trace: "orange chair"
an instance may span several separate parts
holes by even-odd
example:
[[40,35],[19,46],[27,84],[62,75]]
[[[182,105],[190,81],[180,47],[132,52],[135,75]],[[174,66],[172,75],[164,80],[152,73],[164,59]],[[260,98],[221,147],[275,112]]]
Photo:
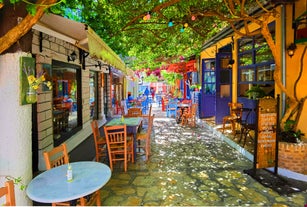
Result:
[[230,102],[228,104],[230,111],[230,115],[226,116],[223,117],[223,125],[222,132],[224,133],[225,128],[225,124],[228,122],[232,123],[231,124],[232,134],[235,135],[236,135],[236,124],[241,122],[243,109],[243,104],[241,103],[234,103]]
[[1,205],[6,206],[16,206],[15,197],[14,184],[15,183],[11,180],[5,182],[5,186],[0,188],[0,198],[5,196],[6,198],[6,202],[3,204]]
[[142,109],[140,108],[129,108],[128,110],[128,114],[124,116],[127,117],[138,117],[142,116]]
[[190,126],[195,127],[196,125],[196,121],[197,107],[198,105],[196,104],[192,104],[191,108],[189,110],[185,110],[183,113],[182,117],[182,121],[181,123],[182,125],[186,125],[186,124]]
[[153,124],[154,119],[155,115],[153,114],[154,115],[150,116],[148,124],[148,129],[146,131],[142,131],[139,133],[137,133],[137,149],[144,149],[142,150],[144,151],[146,158],[147,161],[150,155],[150,140]]
[[[43,153],[47,170],[49,170],[54,167],[70,163],[69,162],[69,158],[68,156],[66,144],[64,143],[59,146],[54,148],[50,151],[46,152]],[[91,195],[89,199],[87,199],[83,197],[77,200],[77,204],[83,206],[88,205],[92,205],[96,200],[96,205],[99,206],[101,205],[100,194],[100,190],[98,190],[92,194]],[[71,204],[68,200],[67,202],[53,203],[52,202],[52,206],[70,206]]]
[[129,140],[127,140],[127,134],[126,125],[123,125],[119,126],[105,126],[104,128],[106,139],[108,150],[110,168],[113,172],[113,163],[116,163],[116,161],[124,161],[124,170],[126,173],[127,169],[127,164],[130,159],[134,162],[133,137]]
[[96,161],[99,162],[100,162],[102,157],[106,158],[107,156],[107,152],[106,139],[100,135],[100,131],[99,129],[97,120],[93,120],[91,123],[92,130],[95,144],[96,157]]

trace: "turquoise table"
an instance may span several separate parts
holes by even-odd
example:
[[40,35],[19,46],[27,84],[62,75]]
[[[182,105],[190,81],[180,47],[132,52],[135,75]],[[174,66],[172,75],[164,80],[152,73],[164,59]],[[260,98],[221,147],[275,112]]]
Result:
[[134,157],[136,161],[136,145],[137,147],[136,139],[137,133],[142,123],[143,118],[135,117],[132,117],[128,118],[124,118],[123,122],[121,118],[114,118],[107,123],[106,124],[105,126],[111,126],[122,125],[126,124],[128,134],[132,134],[133,132],[134,140]]
[[77,199],[88,195],[93,193],[104,186],[109,180],[111,176],[111,172],[110,168],[106,165],[98,162],[89,161],[77,162],[70,163],[72,167],[73,175],[73,182],[67,182],[67,176],[66,178],[67,169],[67,165],[63,165],[58,167],[53,168],[42,173],[35,177],[27,186],[26,193],[31,200],[42,203],[50,203],[63,202]]

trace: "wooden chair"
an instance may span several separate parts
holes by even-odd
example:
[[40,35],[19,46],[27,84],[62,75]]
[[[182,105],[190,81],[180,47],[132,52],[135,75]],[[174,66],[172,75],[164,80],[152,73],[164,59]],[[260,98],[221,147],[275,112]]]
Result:
[[190,126],[195,127],[196,125],[196,120],[197,108],[197,104],[192,104],[191,108],[188,110],[184,111],[182,116],[182,120],[181,124],[183,125],[187,125],[186,124]]
[[243,105],[242,103],[234,103],[230,102],[228,104],[230,111],[230,115],[226,116],[223,117],[223,125],[222,132],[224,133],[226,123],[230,122],[232,131],[233,136],[234,135],[236,135],[236,124],[241,122],[242,117]]
[[139,133],[137,133],[137,148],[139,151],[139,153],[141,148],[144,152],[146,157],[146,161],[147,161],[150,155],[150,143],[151,143],[150,139],[153,126],[153,123],[155,115],[153,114],[154,115],[150,116],[147,130],[142,131]]
[[129,108],[128,110],[128,114],[124,117],[138,117],[142,116],[142,109],[140,108]]
[[5,186],[4,187],[0,187],[0,198],[5,196],[5,203],[1,204],[4,206],[16,206],[15,195],[14,186],[14,182],[11,180],[5,182]]
[[107,143],[108,151],[109,162],[111,170],[113,171],[113,163],[116,163],[116,161],[124,161],[124,170],[126,173],[127,169],[127,166],[128,160],[134,162],[134,156],[133,143],[134,145],[133,138],[127,141],[127,132],[126,125],[122,125],[120,126],[105,126],[104,129]]
[[106,141],[105,137],[102,137],[99,129],[97,120],[93,120],[91,123],[92,130],[95,144],[96,157],[96,161],[99,162],[101,161],[103,157],[106,158],[107,156],[107,150]]
[[166,109],[167,117],[176,117],[177,109],[177,102],[175,101],[170,101],[168,104]]
[[257,116],[256,109],[244,109],[243,113],[244,112],[247,112],[246,116],[243,121],[242,119],[241,122],[241,131],[239,143],[241,143],[243,137],[243,147],[245,146],[248,135],[254,142],[254,140],[251,134],[250,134],[251,132],[256,130],[257,124]]
[[[51,150],[43,153],[47,170],[49,170],[54,167],[70,163],[69,162],[69,156],[68,156],[66,144],[64,143],[57,147],[55,147]],[[85,206],[88,205],[92,205],[96,200],[96,205],[99,206],[101,205],[100,194],[100,190],[97,190],[96,192],[86,197],[89,197],[87,198],[83,197],[79,199],[76,201],[77,205]],[[68,202],[52,203],[52,206],[70,206],[73,202],[75,205],[75,201],[66,201]]]

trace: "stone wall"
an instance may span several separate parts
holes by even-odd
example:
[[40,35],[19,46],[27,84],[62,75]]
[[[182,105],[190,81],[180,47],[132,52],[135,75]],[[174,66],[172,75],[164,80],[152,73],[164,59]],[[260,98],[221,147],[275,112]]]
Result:
[[[36,59],[36,69],[38,74],[42,69],[43,64],[52,64],[52,60],[55,60],[63,62],[67,62],[67,56],[74,51],[79,58],[79,49],[75,46],[65,41],[47,34],[41,33],[37,30],[33,30],[32,50],[32,54],[34,54]],[[38,166],[39,170],[45,170],[45,165],[43,157],[43,152],[53,148],[53,137],[52,104],[52,91],[42,91],[40,88],[38,92],[37,111],[38,137],[39,162]],[[86,139],[92,133],[90,125],[90,108],[89,101],[90,97],[89,74],[89,70],[101,72],[99,69],[94,66],[98,61],[90,56],[89,55],[86,59],[86,66],[93,66],[83,68],[78,58],[73,62],[69,63],[81,66],[82,96],[82,130],[80,131],[65,142],[69,152]],[[105,116],[102,114],[101,107],[99,107],[99,117],[105,120]],[[100,99],[104,94],[99,94]]]
[[307,175],[307,143],[296,144],[294,143],[279,142],[278,157],[278,167],[290,170],[299,173]]

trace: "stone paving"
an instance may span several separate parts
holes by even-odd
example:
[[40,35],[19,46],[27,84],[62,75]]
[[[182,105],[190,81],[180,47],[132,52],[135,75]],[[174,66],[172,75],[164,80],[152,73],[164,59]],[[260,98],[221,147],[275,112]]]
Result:
[[123,173],[123,167],[120,163],[116,165],[109,182],[101,189],[102,199],[102,204],[106,206],[281,206],[302,207],[307,201],[307,192],[296,193],[286,196],[282,196],[270,189],[263,186],[248,175],[242,172],[243,170],[252,168],[252,162],[247,159],[239,152],[231,147],[216,135],[212,129],[204,124],[200,124],[195,128],[183,127],[177,124],[173,118],[165,118],[163,113],[159,113],[157,117],[154,121],[154,131],[152,135],[152,143],[151,156],[149,161],[145,162],[143,157],[139,157],[134,164],[128,163],[128,173]]

